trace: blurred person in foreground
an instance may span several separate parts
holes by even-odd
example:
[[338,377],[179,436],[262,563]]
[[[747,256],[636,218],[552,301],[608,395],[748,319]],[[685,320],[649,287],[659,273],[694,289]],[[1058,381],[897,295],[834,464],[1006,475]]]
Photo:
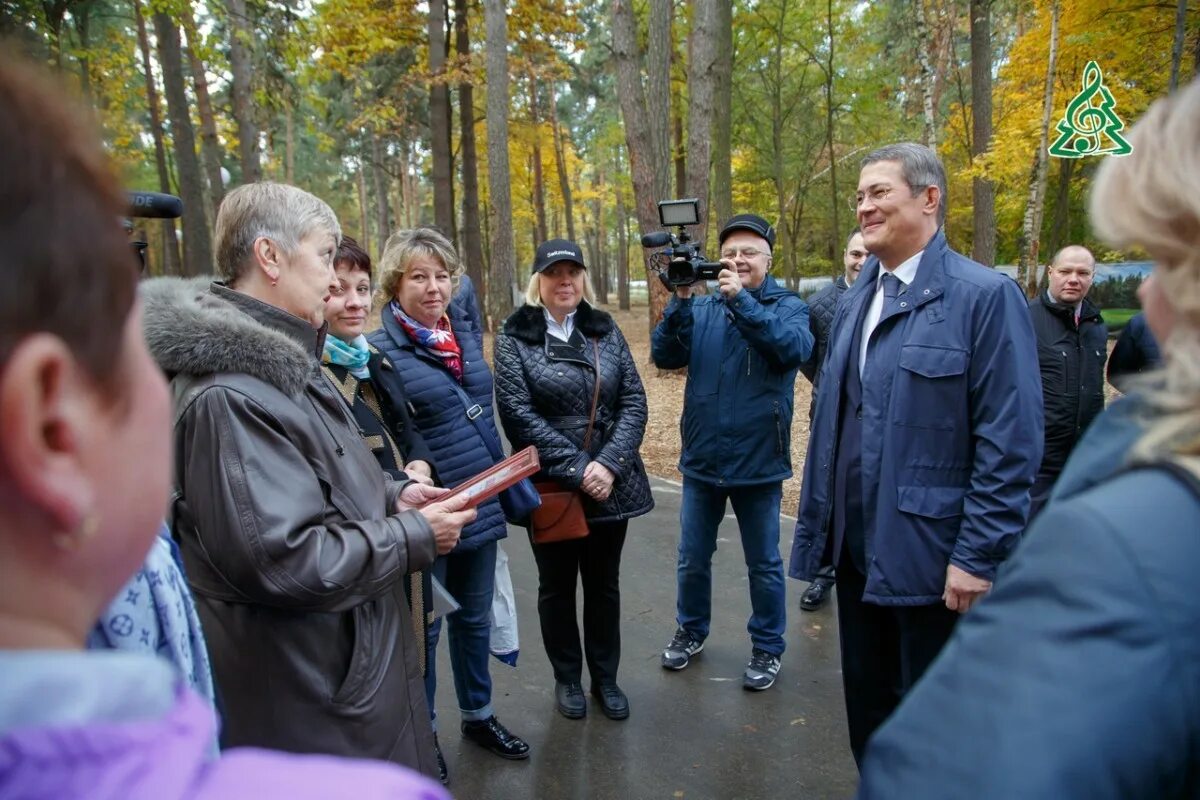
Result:
[[[809,323],[814,337],[812,357],[799,368],[811,384],[811,398],[809,410],[810,427],[815,411],[820,375],[838,302],[857,279],[869,254],[864,246],[862,232],[856,226],[847,239],[843,257],[844,273],[831,283],[806,298],[810,311]],[[814,612],[824,605],[835,582],[835,568],[830,564],[822,567],[801,597],[800,604],[802,610]]]
[[71,798],[154,798],[158,800],[260,798],[266,786],[272,795],[314,799],[341,795],[351,786],[356,797],[434,800],[446,797],[436,784],[392,765],[235,750],[213,760],[214,711],[166,661],[142,652],[83,650],[84,641],[100,613],[142,563],[158,532],[170,489],[172,408],[162,375],[147,351],[137,295],[137,266],[117,219],[126,205],[90,124],[63,105],[61,88],[0,52],[0,275],[8,288],[0,295],[0,797],[52,800]]
[[1144,247],[1156,264],[1139,291],[1148,326],[1163,346],[1165,365],[1101,415],[1071,457],[1047,505],[997,579],[995,589],[961,624],[940,658],[870,744],[863,774],[861,797],[984,798],[1184,798],[1200,794],[1200,600],[1195,589],[1200,556],[1200,204],[1194,181],[1200,172],[1200,82],[1156,102],[1130,133],[1131,155],[1106,158],[1098,172],[1091,199],[1092,227],[1114,248]]
[[[531,544],[538,568],[538,611],[545,648],[554,672],[557,710],[570,720],[585,717],[588,708],[581,682],[585,659],[591,680],[590,690],[606,717],[617,720],[629,717],[629,701],[616,682],[621,653],[619,571],[629,519],[649,512],[655,505],[639,451],[647,421],[646,395],[628,345],[611,316],[596,307],[581,248],[569,240],[555,239],[538,245],[524,304],[509,316],[496,340],[496,395],[500,419],[515,451],[533,444],[537,449],[544,478],[583,493],[588,535],[579,539]],[[577,582],[583,586],[583,644],[581,649],[576,607]],[[595,396],[595,419],[587,449],[583,448]]]
[[205,629],[224,715],[221,744],[386,759],[437,775],[414,631],[404,590],[405,574],[428,567],[438,553],[452,548],[473,511],[460,511],[461,500],[430,504],[446,490],[386,475],[361,439],[357,420],[319,365],[327,330],[323,308],[338,282],[332,265],[341,230],[331,208],[308,192],[282,184],[258,183],[236,187],[223,200],[216,220],[214,244],[221,280],[212,282],[160,279],[143,283],[147,337],[153,353],[170,378],[175,407],[175,494],[170,513]]

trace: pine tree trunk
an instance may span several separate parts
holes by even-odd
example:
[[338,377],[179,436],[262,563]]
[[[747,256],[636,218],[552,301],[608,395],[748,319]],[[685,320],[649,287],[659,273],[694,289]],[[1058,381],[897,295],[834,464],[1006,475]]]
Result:
[[372,128],[371,135],[372,160],[371,164],[376,213],[377,213],[376,232],[381,254],[391,233],[389,200],[388,191],[388,181],[384,165],[384,149],[382,140],[378,133]]
[[[653,163],[664,168],[662,172],[655,175],[655,195],[658,200],[667,199],[671,189],[669,176],[665,170],[671,159],[670,128],[672,113],[670,70],[674,45],[671,37],[673,6],[672,0],[649,0],[649,18],[646,55],[647,79],[644,96],[648,103],[648,126]],[[640,65],[642,57],[635,44],[632,52],[637,53],[636,62]]]
[[284,109],[285,121],[285,179],[288,184],[295,184],[295,145],[294,114],[290,102],[285,100],[286,105]]
[[1059,12],[1058,0],[1053,0],[1051,7],[1051,27],[1042,119],[1038,147],[1028,186],[1028,197],[1023,219],[1020,245],[1019,270],[1022,283],[1029,297],[1036,295],[1039,267],[1039,245],[1048,167],[1048,134],[1053,106],[1054,81],[1056,65]]
[[224,194],[224,184],[221,174],[221,148],[209,93],[206,70],[202,60],[199,56],[200,39],[190,5],[181,17],[187,42],[185,50],[189,65],[196,97],[196,104],[200,122],[200,146],[202,159],[209,190],[209,197],[214,219]]
[[90,27],[92,3],[80,3],[72,12],[75,27],[79,42],[78,55],[81,93],[85,102],[89,105],[93,103],[89,53],[91,44],[90,35]]
[[712,127],[717,78],[717,63],[718,49],[715,5],[726,0],[695,0],[692,7],[691,57],[689,62],[688,79],[689,102],[686,183],[686,196],[698,198],[700,202],[699,224],[692,231],[699,244],[704,246],[707,215]]
[[[834,147],[835,133],[835,72],[834,68],[835,46],[832,0],[827,0],[827,9],[826,22],[828,43],[827,54],[827,61],[824,68],[825,80],[826,116],[826,142],[829,160],[831,203],[831,218],[832,234],[829,244],[829,259],[835,263],[842,248],[842,240],[839,224],[839,213],[840,203],[837,179],[837,160]],[[918,4],[924,0],[917,0]]]
[[617,266],[618,271],[617,282],[618,300],[619,308],[624,311],[630,310],[629,253],[628,215],[624,202],[623,193],[618,185],[616,189],[616,204],[618,243]]
[[550,238],[547,227],[546,220],[545,185],[540,143],[541,133],[540,105],[538,85],[532,71],[528,74],[530,119],[533,135],[531,153],[533,184],[533,206],[535,214],[536,230],[534,237],[537,241],[535,245]]
[[[1053,256],[1060,249],[1068,244],[1070,220],[1070,191],[1074,170],[1077,163],[1077,159],[1060,159],[1057,187],[1056,191],[1054,215],[1049,233],[1047,253]],[[1039,281],[1039,290],[1042,282]]]
[[515,248],[512,225],[512,206],[508,146],[509,84],[506,7],[506,0],[484,0],[486,37],[487,125],[490,248],[491,256],[488,285],[488,308],[491,328],[495,329],[511,312],[514,306],[515,282]]
[[[1177,0],[1174,38],[1172,52],[1171,71],[1170,71],[1168,91],[1174,91],[1178,85],[1178,80],[1184,45],[1188,0]],[[1200,43],[1196,46],[1200,49]]]
[[[992,55],[990,13],[991,0],[971,0],[970,10],[972,116],[972,155],[977,167],[990,148],[993,127],[992,114]],[[972,258],[983,265],[993,266],[995,261],[996,227],[993,184],[987,177],[975,177],[972,182],[973,198],[973,235]]]
[[360,164],[357,173],[357,191],[360,214],[360,226],[359,244],[363,250],[369,254],[371,250],[370,246],[369,213],[365,175],[365,171],[360,159]]
[[[656,202],[666,198],[669,190],[668,153],[665,146],[666,122],[669,118],[669,74],[665,71],[651,71],[649,86],[658,102],[648,108],[639,69],[641,57],[631,0],[612,0],[613,47],[617,73],[618,95],[623,117],[635,202],[635,212],[642,235],[660,229]],[[669,298],[669,294],[648,268],[648,287],[650,302],[648,323],[651,329],[656,325]],[[667,0],[651,0],[651,42],[669,39],[669,7],[665,16],[654,12],[660,5],[669,4]],[[663,147],[657,146],[651,136],[650,120],[662,125]],[[665,20],[668,29],[664,32],[655,30],[655,25],[662,26]]]
[[925,0],[913,0],[915,5],[917,33],[917,54],[921,77],[922,105],[924,121],[924,145],[937,152],[937,139],[934,103],[935,81],[935,73],[931,57],[931,40]]
[[162,71],[179,183],[179,194],[183,204],[183,252],[184,274],[189,276],[210,275],[214,269],[202,187],[202,179],[186,93],[179,31],[170,17],[160,11],[154,15],[159,60]]
[[[473,90],[472,82],[468,79],[459,84],[458,89],[461,132],[460,136],[462,185],[463,257],[468,275],[474,284],[481,314],[486,293],[483,252],[480,225],[477,146],[476,141]],[[468,0],[455,0],[454,12],[455,50],[459,57],[465,59],[470,57],[470,42],[468,20]]]
[[565,135],[560,126],[557,114],[557,101],[553,83],[550,83],[550,120],[554,136],[554,143],[557,169],[559,176],[560,191],[564,204],[565,220],[568,239],[575,241],[575,232],[573,200],[565,153]]
[[603,169],[598,174],[600,190],[593,200],[596,223],[596,275],[593,281],[599,303],[607,305],[608,301],[607,239],[604,216],[604,198],[606,194]]
[[731,135],[732,123],[732,72],[733,52],[732,29],[732,2],[721,0],[715,3],[716,9],[715,33],[717,42],[717,58],[715,67],[716,85],[715,107],[713,122],[713,175],[712,192],[715,227],[719,229],[732,215]]
[[230,41],[230,67],[232,75],[231,92],[233,114],[238,132],[239,154],[243,183],[259,182],[262,178],[258,132],[253,109],[253,92],[251,82],[251,48],[253,41],[253,34],[249,19],[245,0],[227,0],[227,11]]
[[[158,174],[160,191],[167,193],[172,192],[170,176],[167,165],[166,153],[164,145],[160,103],[153,73],[148,36],[140,0],[133,0],[138,39],[145,77],[147,101],[155,150],[155,161]],[[164,262],[161,266],[164,274],[171,275],[183,275],[182,265],[174,220],[165,219],[161,221],[164,245]]]
[[454,211],[452,191],[453,176],[450,150],[449,107],[449,90],[444,80],[446,43],[444,23],[446,12],[445,0],[430,0],[427,27],[429,43],[428,49],[429,57],[428,63],[431,82],[429,92],[430,144],[434,201],[434,221],[436,226],[448,237],[454,236]]

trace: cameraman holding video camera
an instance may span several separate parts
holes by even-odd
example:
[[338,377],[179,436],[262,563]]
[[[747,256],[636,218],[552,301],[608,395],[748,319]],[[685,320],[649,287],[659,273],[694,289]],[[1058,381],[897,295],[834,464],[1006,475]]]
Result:
[[682,670],[703,647],[711,617],[711,560],[728,500],[737,518],[749,576],[752,611],[748,626],[753,651],[742,681],[746,689],[760,691],[773,686],[785,646],[786,609],[784,575],[778,544],[782,481],[791,476],[790,438],[795,378],[799,366],[809,358],[813,345],[806,303],[769,276],[776,231],[766,220],[750,213],[733,216],[720,231],[721,258],[717,294],[693,299],[691,285],[674,284],[675,293],[652,336],[652,360],[663,369],[688,368],[679,468],[683,476],[681,535],[677,573],[677,631],[661,657],[664,669]]

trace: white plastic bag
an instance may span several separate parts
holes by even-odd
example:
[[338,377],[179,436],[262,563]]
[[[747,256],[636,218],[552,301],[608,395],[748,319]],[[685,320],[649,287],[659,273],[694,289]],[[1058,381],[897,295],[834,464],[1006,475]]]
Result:
[[519,644],[517,611],[508,558],[502,546],[497,542],[494,591],[491,618],[490,653],[499,660],[510,666],[515,667],[519,653]]

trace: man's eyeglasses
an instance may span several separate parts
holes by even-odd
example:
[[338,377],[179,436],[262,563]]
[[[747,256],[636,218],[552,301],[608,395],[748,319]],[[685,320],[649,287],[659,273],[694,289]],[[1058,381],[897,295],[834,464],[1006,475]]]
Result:
[[736,259],[740,251],[742,257],[748,260],[753,259],[764,254],[766,252],[754,247],[743,247],[741,248],[728,248],[721,251],[721,258],[726,259]]
[[[866,199],[870,199],[873,205],[877,205],[886,200],[895,192],[895,188],[890,186],[877,186],[866,192],[857,192],[849,198],[849,206],[851,210],[856,212]],[[927,186],[914,186],[910,188],[911,193],[915,196],[917,192],[929,187]]]

